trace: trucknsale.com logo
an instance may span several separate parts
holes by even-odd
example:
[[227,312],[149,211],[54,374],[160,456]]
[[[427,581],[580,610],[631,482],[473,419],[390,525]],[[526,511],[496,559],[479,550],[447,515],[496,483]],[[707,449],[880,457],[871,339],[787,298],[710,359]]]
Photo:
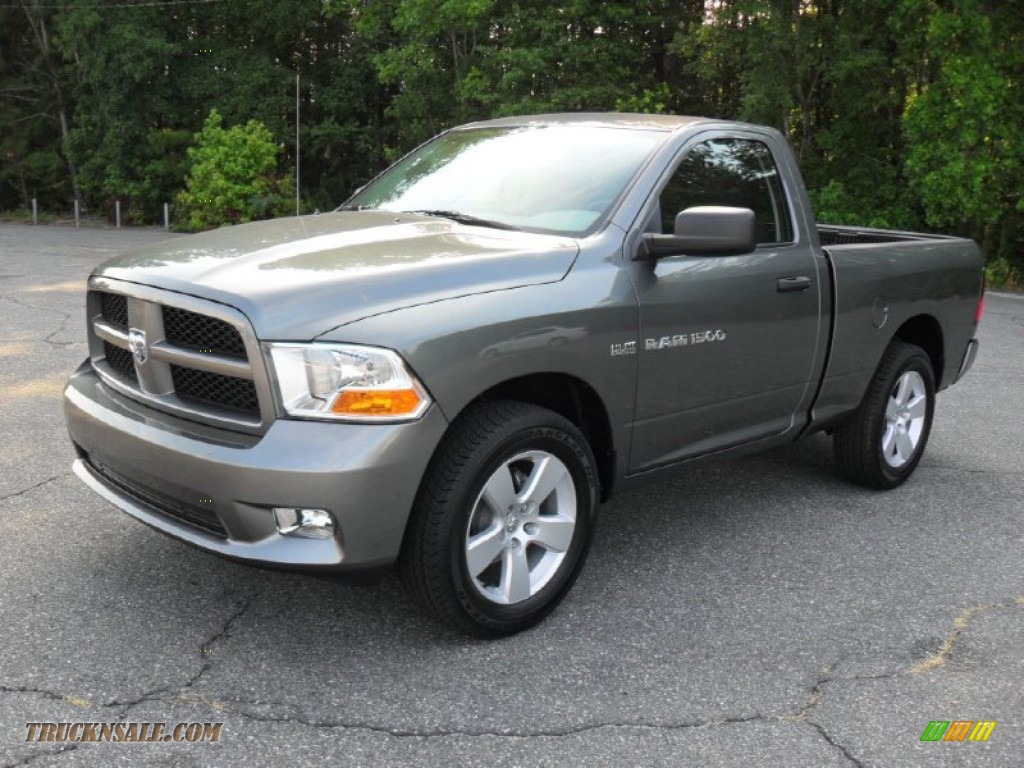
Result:
[[130,722],[82,723],[30,722],[26,724],[27,730],[26,742],[75,742],[84,743],[107,742],[116,743],[219,742],[223,723],[202,722],[178,723],[170,726],[166,723]]
[[925,729],[919,741],[946,741],[950,742],[969,741],[978,741],[983,742],[988,740],[997,723],[996,721],[931,721]]

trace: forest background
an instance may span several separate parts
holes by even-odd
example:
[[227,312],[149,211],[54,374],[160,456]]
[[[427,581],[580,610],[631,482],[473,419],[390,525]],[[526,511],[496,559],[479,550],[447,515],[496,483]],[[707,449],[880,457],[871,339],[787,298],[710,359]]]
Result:
[[[24,218],[34,198],[44,215],[65,216],[74,199],[92,217],[112,218],[116,200],[127,223],[161,223],[164,202],[172,201],[176,227],[189,229],[295,212],[294,178],[299,172],[302,212],[332,209],[395,158],[446,127],[493,116],[554,111],[639,111],[714,116],[768,124],[786,132],[798,156],[820,221],[962,234],[978,240],[987,255],[990,283],[1014,286],[1024,281],[1024,1],[1008,0],[638,0],[632,2],[509,0],[0,0],[0,211]],[[301,141],[296,166],[296,120]]]

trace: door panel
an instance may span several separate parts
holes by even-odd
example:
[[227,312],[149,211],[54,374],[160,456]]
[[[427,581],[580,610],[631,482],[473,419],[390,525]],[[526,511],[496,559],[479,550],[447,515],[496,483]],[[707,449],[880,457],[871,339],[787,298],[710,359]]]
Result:
[[[634,472],[784,432],[793,424],[794,414],[807,389],[819,339],[820,288],[814,252],[809,244],[792,242],[793,227],[784,192],[768,148],[760,142],[738,139],[704,141],[684,150],[681,162],[651,208],[651,218],[660,218],[662,233],[673,224],[678,205],[730,205],[754,209],[761,243],[755,252],[738,256],[680,256],[636,263],[634,277],[640,305],[639,376],[630,469]],[[644,229],[657,230],[658,226],[649,220]]]

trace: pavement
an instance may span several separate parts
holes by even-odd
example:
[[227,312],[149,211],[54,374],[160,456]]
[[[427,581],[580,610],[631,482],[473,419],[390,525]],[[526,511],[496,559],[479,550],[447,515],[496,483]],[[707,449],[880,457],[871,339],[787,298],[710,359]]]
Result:
[[[939,396],[931,444],[913,479],[896,491],[872,493],[837,478],[827,437],[819,435],[791,448],[721,464],[692,467],[669,480],[618,495],[603,507],[591,557],[569,598],[542,625],[512,638],[484,643],[454,634],[418,614],[392,575],[374,586],[353,586],[308,576],[254,569],[203,554],[136,523],[87,490],[69,471],[72,458],[59,404],[63,380],[85,356],[84,284],[91,267],[122,250],[169,236],[155,230],[107,230],[4,224],[0,237],[0,765],[314,766],[1003,766],[1024,764],[1024,307],[1024,297],[990,295],[980,331],[981,355],[968,378]],[[217,743],[26,743],[29,722],[195,722],[223,722]],[[997,721],[988,742],[920,742],[923,731],[932,720]]]

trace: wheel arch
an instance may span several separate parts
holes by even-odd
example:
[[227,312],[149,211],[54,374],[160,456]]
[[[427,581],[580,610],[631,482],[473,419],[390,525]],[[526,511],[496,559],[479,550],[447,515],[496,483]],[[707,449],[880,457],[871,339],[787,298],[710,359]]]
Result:
[[931,361],[937,390],[941,387],[945,366],[944,340],[941,325],[934,316],[926,314],[919,314],[905,321],[894,334],[894,338],[906,343],[916,345],[925,351]]
[[[513,400],[532,404],[554,411],[570,421],[582,431],[596,459],[601,501],[609,499],[613,489],[616,472],[616,453],[608,411],[601,397],[594,388],[578,377],[564,373],[549,372],[528,374],[495,384],[465,404],[460,414],[473,404],[486,400]],[[457,413],[451,421],[458,418]]]

